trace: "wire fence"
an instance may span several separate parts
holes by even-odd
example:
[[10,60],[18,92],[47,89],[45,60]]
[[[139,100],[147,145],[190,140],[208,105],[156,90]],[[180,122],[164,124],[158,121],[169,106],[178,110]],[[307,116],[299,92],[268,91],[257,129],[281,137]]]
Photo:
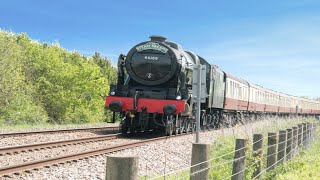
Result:
[[[193,179],[217,179],[217,177],[211,177],[213,171],[214,172],[219,168],[224,167],[223,172],[226,174],[220,175],[218,179],[234,179],[238,180],[245,179],[258,179],[270,171],[278,166],[283,162],[289,161],[297,155],[301,149],[305,149],[309,147],[315,137],[317,123],[304,123],[295,127],[273,134],[268,134],[267,139],[261,134],[259,139],[249,144],[247,139],[237,139],[235,149],[218,156],[212,158],[208,157],[204,160],[200,160],[191,162],[192,166],[185,167],[174,171],[168,172],[152,177],[146,177],[143,179],[153,180],[168,179],[172,180]],[[271,141],[266,144],[265,142],[270,140],[272,138],[276,140],[272,144]],[[238,141],[243,143],[245,146],[239,146]],[[272,164],[265,163],[268,161],[272,162]],[[262,155],[267,151],[267,155]],[[193,154],[191,156],[197,156],[199,155]],[[256,150],[253,150],[255,146]],[[274,152],[271,152],[272,148]]]

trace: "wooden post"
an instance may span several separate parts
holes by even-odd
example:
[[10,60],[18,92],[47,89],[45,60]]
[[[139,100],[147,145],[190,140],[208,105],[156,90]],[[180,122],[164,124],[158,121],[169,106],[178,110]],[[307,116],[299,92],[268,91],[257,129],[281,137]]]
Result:
[[312,130],[311,123],[307,123],[307,127],[309,131],[308,134],[308,146],[310,146],[311,142],[311,137],[312,131],[311,133]]
[[313,141],[313,139],[314,135],[313,137],[314,133],[314,128],[313,124],[315,123],[310,123],[310,143],[314,142]]
[[316,129],[316,123],[312,123],[312,140],[313,142],[315,138],[315,134],[316,132],[315,133]]
[[291,158],[292,156],[292,148],[293,150],[292,146],[293,138],[292,133],[293,135],[292,129],[287,129],[287,135],[286,150],[286,156],[285,160],[286,158],[288,162]]
[[307,144],[306,140],[307,142],[307,124],[305,123],[301,124],[303,125],[303,139],[302,137],[303,141],[302,143],[303,145],[305,148]]
[[303,138],[303,126],[304,125],[300,124],[298,126],[298,149],[300,147],[302,143],[302,138],[303,140],[302,136]]
[[307,147],[309,147],[311,142],[311,124],[309,123],[307,123]]
[[254,134],[253,137],[253,156],[255,161],[257,161],[257,163],[255,163],[255,168],[252,177],[252,178],[256,177],[254,178],[260,179],[261,177],[260,172],[261,174],[261,166],[262,162],[261,161],[263,154],[263,148],[262,150],[263,144],[263,135],[261,134]]
[[268,141],[267,158],[267,172],[273,170],[275,167],[276,160],[277,154],[276,155],[277,149],[277,133],[268,133]]
[[131,157],[113,156],[109,156],[107,157],[106,176],[105,180],[125,180],[123,179],[130,180],[138,180],[138,157]]
[[293,135],[292,148],[292,157],[296,156],[298,144],[298,128],[296,127],[291,128],[293,129],[293,133],[292,137]]
[[[317,123],[314,123],[314,133],[313,131],[314,135],[315,137],[316,135],[317,127]],[[320,116],[319,117],[320,119]]]
[[277,161],[278,161],[277,165],[279,165],[285,160],[286,146],[286,133],[288,133],[284,130],[280,130],[279,133],[278,151],[277,157]]
[[235,155],[234,158],[232,174],[231,180],[242,180],[244,179],[245,167],[246,151],[247,139],[236,139]]
[[[205,169],[209,167],[209,162],[205,162],[209,160],[210,156],[210,145],[208,144],[200,144],[194,143],[192,146],[192,155],[191,164],[192,166],[198,164],[200,164],[196,166],[192,167],[191,166],[191,170],[190,179],[193,180],[201,179],[205,180],[209,179],[209,169]],[[198,173],[197,173],[198,171],[202,171]],[[206,163],[201,163],[204,162]]]

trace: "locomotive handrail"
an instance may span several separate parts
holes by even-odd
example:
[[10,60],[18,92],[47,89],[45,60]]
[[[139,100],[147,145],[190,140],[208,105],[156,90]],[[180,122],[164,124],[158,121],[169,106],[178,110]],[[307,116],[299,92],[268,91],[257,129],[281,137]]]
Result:
[[186,51],[191,57],[192,55],[193,60],[195,60],[195,64],[197,65],[201,63],[200,62],[199,58],[196,54],[191,51]]

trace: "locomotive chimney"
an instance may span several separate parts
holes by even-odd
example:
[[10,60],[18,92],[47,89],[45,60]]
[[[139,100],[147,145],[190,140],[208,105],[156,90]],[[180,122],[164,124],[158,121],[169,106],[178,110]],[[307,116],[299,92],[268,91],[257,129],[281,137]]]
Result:
[[163,42],[167,39],[165,37],[156,35],[153,35],[149,37],[151,40],[152,41]]

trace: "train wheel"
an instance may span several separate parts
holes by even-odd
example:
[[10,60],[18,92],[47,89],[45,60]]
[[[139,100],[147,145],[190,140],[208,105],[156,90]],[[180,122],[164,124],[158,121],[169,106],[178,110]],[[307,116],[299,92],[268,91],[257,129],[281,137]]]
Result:
[[166,126],[165,130],[166,128],[166,131],[165,132],[166,136],[171,136],[172,134],[173,128],[172,123],[168,123]]
[[122,124],[121,127],[121,133],[123,134],[127,134],[128,130],[128,126],[126,124]]
[[180,129],[181,134],[185,132],[186,128],[186,119],[184,118],[182,123],[181,126],[181,131]]
[[172,134],[175,135],[177,134],[177,128],[175,124],[172,124]]
[[190,120],[187,120],[185,123],[185,128],[186,134],[189,134],[190,130],[191,132],[191,127]]
[[213,123],[212,119],[212,115],[210,114],[209,114],[207,116],[207,130],[210,130],[212,126],[212,121]]
[[191,122],[191,133],[194,133],[196,130],[196,123],[195,122]]
[[170,123],[169,128],[169,136],[172,136],[173,132],[173,125],[174,124]]
[[185,126],[186,122],[185,118],[181,119],[180,120],[180,126],[179,133],[182,134],[185,132]]
[[132,127],[130,128],[129,129],[129,130],[131,134],[136,133],[136,128]]

